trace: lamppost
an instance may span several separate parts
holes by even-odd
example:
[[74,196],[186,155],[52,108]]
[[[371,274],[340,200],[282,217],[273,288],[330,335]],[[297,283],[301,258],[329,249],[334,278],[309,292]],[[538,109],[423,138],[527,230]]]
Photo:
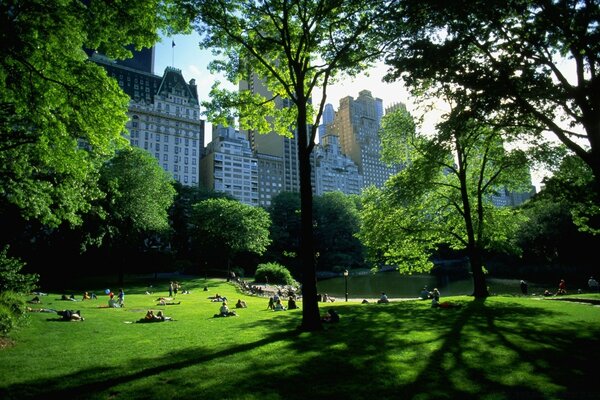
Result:
[[345,301],[348,302],[348,277],[349,273],[348,270],[344,270],[343,274],[345,279]]

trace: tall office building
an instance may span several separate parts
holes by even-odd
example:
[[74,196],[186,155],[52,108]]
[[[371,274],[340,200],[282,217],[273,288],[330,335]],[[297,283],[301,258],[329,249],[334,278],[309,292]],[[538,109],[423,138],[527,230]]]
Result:
[[[261,172],[265,167],[270,173],[259,173],[259,206],[270,206],[272,197],[282,191],[299,192],[300,188],[299,170],[297,141],[295,137],[290,138],[279,135],[274,132],[266,134],[260,134],[252,129],[244,132],[247,136],[252,149],[256,154]],[[240,82],[239,90],[249,90],[254,93],[260,94],[268,98],[271,96],[263,81],[253,73],[249,73],[247,79]],[[283,108],[289,106],[283,99],[276,99],[276,107]]]
[[381,160],[381,142],[379,134],[380,123],[383,113],[383,103],[381,99],[372,97],[371,92],[363,89],[356,100],[349,96],[341,99],[338,111],[335,116],[332,130],[339,136],[342,152],[350,158],[358,167],[358,171],[363,177],[363,187],[370,186],[382,187],[385,182],[389,177],[397,172],[398,168],[386,166]]
[[327,130],[331,125],[334,121],[335,113],[333,105],[327,102],[324,107],[322,116],[321,123],[318,128],[319,142],[320,144],[323,140],[323,137],[327,134]]
[[227,193],[241,202],[255,207],[259,204],[258,189],[258,162],[251,149],[247,138],[233,127],[213,126],[212,140],[206,147],[205,154],[201,160],[202,182],[204,186],[219,192]]
[[[164,170],[170,173],[176,181],[188,186],[199,185],[199,162],[204,146],[204,121],[200,119],[200,111],[197,88],[194,79],[186,82],[180,69],[167,67],[161,77],[144,70],[138,70],[114,61],[96,53],[91,55],[91,60],[103,66],[109,75],[116,79],[119,85],[130,98],[128,113],[130,117],[127,127],[131,145],[145,149],[155,157]],[[127,65],[138,65],[147,70],[147,57],[141,57],[139,62],[132,62]]]

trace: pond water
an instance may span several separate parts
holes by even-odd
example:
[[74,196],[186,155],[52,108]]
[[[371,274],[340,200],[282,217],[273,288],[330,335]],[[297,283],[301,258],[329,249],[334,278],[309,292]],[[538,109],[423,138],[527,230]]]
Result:
[[[472,295],[473,287],[472,279],[451,280],[447,278],[440,278],[430,275],[403,275],[395,271],[361,275],[350,275],[347,282],[349,298],[378,298],[383,291],[391,298],[410,298],[417,297],[425,285],[431,290],[437,287],[443,296],[464,295]],[[506,279],[488,278],[487,283],[492,294],[499,294],[516,295],[521,294],[520,287],[520,279]],[[318,293],[326,293],[339,299],[344,298],[345,288],[345,281],[344,276],[320,280],[317,284]],[[554,290],[556,285],[540,284],[529,282],[529,294],[540,294],[545,289]]]

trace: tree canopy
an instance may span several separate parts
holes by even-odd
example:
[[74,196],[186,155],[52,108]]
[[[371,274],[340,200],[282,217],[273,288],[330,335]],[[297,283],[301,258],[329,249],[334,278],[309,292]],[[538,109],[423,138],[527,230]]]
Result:
[[[240,126],[264,133],[272,131],[295,137],[297,142],[301,198],[300,256],[303,264],[303,291],[304,295],[302,329],[313,330],[321,328],[316,292],[315,253],[313,239],[312,195],[310,157],[322,111],[326,102],[328,85],[341,73],[357,74],[378,57],[384,45],[379,34],[385,27],[385,13],[387,4],[373,4],[357,0],[270,0],[258,2],[251,0],[196,0],[187,2],[195,18],[197,29],[202,38],[201,46],[212,49],[219,58],[212,67],[223,72],[234,84],[244,80],[265,85],[269,93],[265,95],[250,89],[232,93],[216,89],[211,92],[213,99],[209,114],[211,119],[225,124],[232,113],[221,113],[220,109],[238,110]],[[313,104],[313,93],[320,89],[320,95]]]
[[231,260],[240,252],[250,252],[260,255],[265,252],[270,242],[269,229],[271,222],[269,215],[264,209],[244,204],[236,200],[221,198],[213,198],[198,202],[192,206],[191,230],[192,245],[200,252],[210,252],[223,255],[229,273]]
[[84,49],[100,51],[110,57],[123,58],[132,55],[128,47],[149,47],[159,40],[159,30],[168,28],[174,31],[189,29],[189,21],[173,7],[174,1],[150,0],[137,1],[59,0],[8,0],[0,3],[0,40],[4,44],[0,65],[0,214],[10,205],[16,205],[24,217],[38,220],[50,226],[57,226],[63,221],[80,224],[82,214],[90,210],[90,203],[102,196],[97,186],[99,166],[127,143],[122,137],[125,128],[128,98],[101,67],[89,61]]
[[401,78],[412,88],[414,94],[432,93],[437,94],[450,88],[463,98],[462,103],[469,103],[473,117],[506,126],[520,126],[528,129],[532,144],[545,151],[544,133],[550,132],[588,165],[594,174],[597,194],[600,186],[600,80],[598,74],[600,63],[600,9],[598,1],[494,0],[461,0],[449,2],[430,0],[404,0],[396,10],[394,29],[389,34],[396,39],[385,61],[391,68],[388,79],[393,80]]
[[407,110],[400,108],[384,116],[382,123],[382,144],[394,151],[384,151],[386,158],[404,164],[405,168],[389,180],[382,190],[372,189],[365,192],[360,237],[376,261],[396,265],[404,272],[427,272],[433,265],[430,258],[440,244],[446,244],[455,249],[465,250],[469,257],[474,283],[474,296],[487,297],[482,257],[484,249],[510,248],[511,239],[520,219],[515,210],[495,207],[490,198],[501,189],[523,187],[528,181],[528,165],[526,156],[519,150],[507,151],[498,132],[475,121],[449,117],[444,123],[439,124],[437,134],[431,137],[417,133]]

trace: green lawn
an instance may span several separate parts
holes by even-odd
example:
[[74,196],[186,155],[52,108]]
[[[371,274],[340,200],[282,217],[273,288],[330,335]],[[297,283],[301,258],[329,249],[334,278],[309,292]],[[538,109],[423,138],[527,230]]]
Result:
[[[431,309],[428,301],[402,301],[385,305],[336,302],[323,305],[322,312],[333,305],[342,317],[339,323],[326,326],[323,332],[301,333],[295,331],[301,320],[301,310],[274,312],[267,310],[266,298],[241,295],[234,286],[221,280],[208,280],[209,292],[202,291],[205,279],[183,282],[192,294],[178,295],[181,305],[156,306],[156,297],[166,295],[166,285],[153,295],[144,295],[145,286],[126,285],[126,307],[122,309],[99,308],[108,302],[104,293],[97,300],[73,303],[57,300],[62,292],[43,297],[43,307],[81,309],[85,322],[56,322],[55,314],[29,313],[29,324],[10,334],[14,344],[0,351],[0,399],[261,399],[595,399],[600,397],[597,369],[600,359],[600,307],[581,303],[517,297],[491,297],[484,301],[474,301],[469,297],[449,298],[464,305],[457,309]],[[248,308],[239,310],[239,317],[213,318],[220,305],[206,298],[218,292],[227,296],[232,306],[239,297],[248,302]],[[176,321],[150,324],[130,323],[144,316],[149,308],[164,311]]]

